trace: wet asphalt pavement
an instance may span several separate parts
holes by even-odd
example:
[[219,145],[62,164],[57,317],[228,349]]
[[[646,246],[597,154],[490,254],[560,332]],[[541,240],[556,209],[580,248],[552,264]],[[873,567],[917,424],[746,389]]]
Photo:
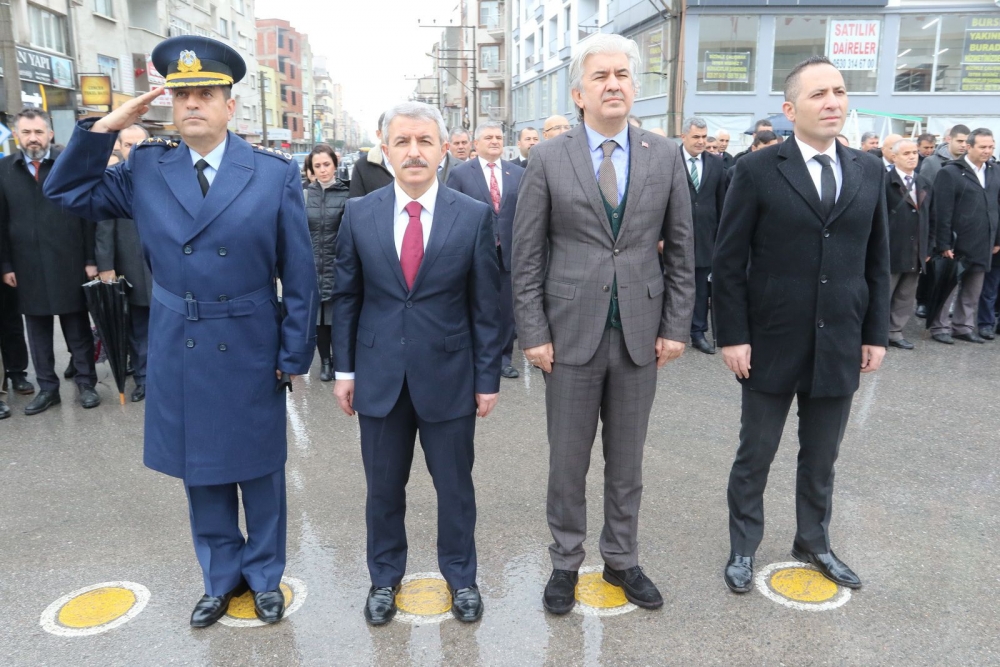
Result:
[[[720,575],[729,551],[725,489],[738,431],[740,389],[717,355],[712,358],[691,349],[661,372],[646,446],[639,560],[666,597],[663,609],[606,617],[545,614],[539,599],[550,570],[545,509],[547,462],[543,382],[540,373],[521,366],[522,378],[504,381],[497,411],[477,426],[478,577],[487,610],[481,622],[468,627],[455,621],[367,627],[361,612],[369,584],[365,565],[364,482],[356,421],[338,412],[330,384],[319,382],[317,369],[298,381],[289,401],[288,576],[301,580],[309,591],[303,607],[274,627],[189,629],[189,613],[203,591],[181,482],[142,467],[142,404],[119,405],[107,365],[100,365],[102,407],[83,411],[69,382],[62,386],[63,404],[35,417],[23,416],[29,397],[7,397],[15,415],[0,423],[0,550],[0,664],[7,665],[817,665],[1000,665],[999,506],[1000,344],[942,346],[911,322],[906,332],[916,351],[890,350],[882,371],[863,379],[838,462],[832,536],[835,552],[861,576],[865,586],[840,608],[818,612],[784,608],[757,591],[738,597],[727,590]],[[147,607],[130,622],[100,635],[73,638],[50,635],[39,624],[40,613],[54,600],[86,585],[119,580],[141,583],[152,593]],[[788,561],[794,527],[795,414],[791,415],[766,496],[767,527],[757,565]],[[409,572],[434,572],[436,500],[421,454],[416,454],[408,492]],[[601,566],[596,542],[601,523],[603,464],[598,443],[594,451],[588,489],[590,528],[586,566]]]

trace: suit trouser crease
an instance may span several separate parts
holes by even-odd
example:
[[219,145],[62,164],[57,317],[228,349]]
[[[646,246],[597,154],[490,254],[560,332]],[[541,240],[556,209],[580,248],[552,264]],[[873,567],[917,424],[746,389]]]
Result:
[[[940,311],[932,323],[930,330],[932,334],[945,334],[949,333],[962,334],[971,333],[976,323],[977,312],[985,275],[983,271],[966,271],[943,305]],[[952,303],[954,307],[949,322],[949,310],[952,310]]]
[[695,267],[695,304],[692,319],[691,332],[692,338],[704,338],[708,328],[709,302],[710,288],[709,277],[711,273],[711,267]]
[[998,293],[1000,289],[1000,264],[991,268],[991,270],[985,274],[979,300],[977,324],[981,328],[996,328],[996,304]]
[[437,494],[437,538],[438,566],[443,577],[453,589],[466,588],[476,583],[477,561],[474,536],[476,519],[476,508],[473,481],[475,414],[441,422],[428,422],[418,415],[411,399],[408,385],[404,382],[399,398],[389,414],[382,418],[359,414],[362,450],[367,486],[366,506],[367,558],[372,584],[378,587],[394,586],[400,583],[405,573],[408,549],[405,525],[406,493],[417,435]]
[[[94,360],[94,342],[89,316],[85,311],[58,315],[62,332],[69,348],[73,365],[77,373],[75,380],[78,386],[89,385],[94,386],[97,382]],[[56,392],[61,384],[55,369],[54,348],[54,316],[25,315],[29,348],[40,390]]]
[[[752,390],[743,385],[740,442],[730,475],[727,493],[731,547],[733,552],[747,556],[753,556],[763,539],[764,527],[763,497],[771,464],[777,451],[794,393],[771,394]],[[834,467],[849,417],[853,396],[813,398],[804,393],[797,393],[799,449],[796,478],[796,505],[797,527],[794,543],[799,549],[824,554],[830,550],[829,527],[832,510]]]
[[[287,512],[284,467],[273,473],[254,479],[231,484],[185,486],[189,504],[189,513],[196,556],[202,568],[206,594],[220,596],[234,589],[244,578],[253,591],[277,590],[285,569],[286,555]],[[248,530],[246,539],[239,528],[239,510],[241,496]]]
[[512,272],[503,270],[501,261],[500,268],[500,307],[501,321],[502,363],[504,367],[511,365],[515,335],[515,324],[513,306]]
[[915,272],[909,273],[891,273],[890,282],[890,306],[889,339],[895,341],[903,339],[902,331],[909,319],[915,311],[917,288],[920,274]]
[[145,384],[148,350],[148,337],[150,308],[132,305],[129,310],[131,319],[129,333],[129,341],[132,353],[133,378],[137,386]]
[[656,363],[638,366],[629,357],[621,330],[608,328],[605,332],[593,358],[584,365],[574,366],[556,363],[546,378],[546,404],[550,456],[547,501],[547,517],[553,540],[549,550],[553,568],[578,571],[585,558],[584,542],[587,530],[585,485],[599,417],[602,421],[602,450],[605,458],[604,479],[604,520],[599,546],[604,562],[616,569],[626,569],[638,564],[638,517],[643,487],[642,480],[643,449],[656,387]]

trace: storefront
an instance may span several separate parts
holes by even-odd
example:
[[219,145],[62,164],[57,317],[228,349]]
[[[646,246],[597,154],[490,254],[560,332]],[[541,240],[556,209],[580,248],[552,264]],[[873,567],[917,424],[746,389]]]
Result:
[[913,131],[914,123],[875,115],[890,114],[920,117],[921,129],[940,135],[957,122],[974,127],[988,127],[1000,135],[1000,8],[991,0],[926,3],[904,0],[847,0],[835,3],[805,5],[794,0],[690,0],[685,26],[684,67],[686,86],[684,101],[685,116],[698,115],[709,120],[710,132],[720,128],[730,130],[735,148],[755,119],[781,113],[783,80],[796,64],[813,55],[828,55],[843,72],[853,110],[858,110],[857,123],[846,128],[849,135],[869,130],[881,133]]
[[[16,45],[18,61],[18,71],[21,82],[22,98],[21,102],[24,106],[44,109],[50,113],[57,143],[65,143],[69,138],[75,125],[76,109],[75,75],[73,61],[66,58]],[[0,77],[3,77],[3,65],[0,59]],[[6,100],[0,102],[6,106]]]

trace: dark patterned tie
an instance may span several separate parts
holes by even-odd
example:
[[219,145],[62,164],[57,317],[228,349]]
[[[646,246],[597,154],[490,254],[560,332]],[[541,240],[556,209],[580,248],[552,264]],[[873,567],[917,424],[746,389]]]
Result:
[[210,186],[208,179],[204,172],[209,165],[204,159],[200,159],[194,166],[198,173],[197,175],[199,184],[204,198],[206,196]]
[[916,197],[912,187],[913,183],[912,176],[906,175],[904,177],[906,189],[908,194],[914,203],[916,203]]
[[618,145],[616,141],[612,140],[607,140],[600,145],[603,150],[604,156],[598,171],[598,181],[599,187],[604,197],[612,208],[617,208],[619,203],[618,185],[617,176],[611,157],[613,152]]
[[696,191],[698,191],[700,186],[700,181],[698,173],[697,164],[698,157],[690,157],[689,160],[691,164],[690,173],[693,186]]
[[821,180],[821,201],[824,212],[824,218],[828,218],[833,210],[836,200],[836,182],[832,166],[832,160],[828,155],[819,154],[812,158],[822,165]]

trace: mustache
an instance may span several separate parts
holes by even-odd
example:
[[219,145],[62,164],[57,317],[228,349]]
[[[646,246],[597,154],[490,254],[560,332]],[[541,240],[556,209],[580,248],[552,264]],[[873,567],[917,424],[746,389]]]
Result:
[[404,162],[401,166],[401,168],[411,168],[409,167],[425,168],[430,165],[424,160],[420,158],[411,158]]
[[619,93],[607,93],[602,97],[602,101],[614,100],[615,99],[619,100],[624,101],[624,96]]
[[196,113],[190,113],[185,116],[184,120],[195,119],[206,120],[204,117]]

